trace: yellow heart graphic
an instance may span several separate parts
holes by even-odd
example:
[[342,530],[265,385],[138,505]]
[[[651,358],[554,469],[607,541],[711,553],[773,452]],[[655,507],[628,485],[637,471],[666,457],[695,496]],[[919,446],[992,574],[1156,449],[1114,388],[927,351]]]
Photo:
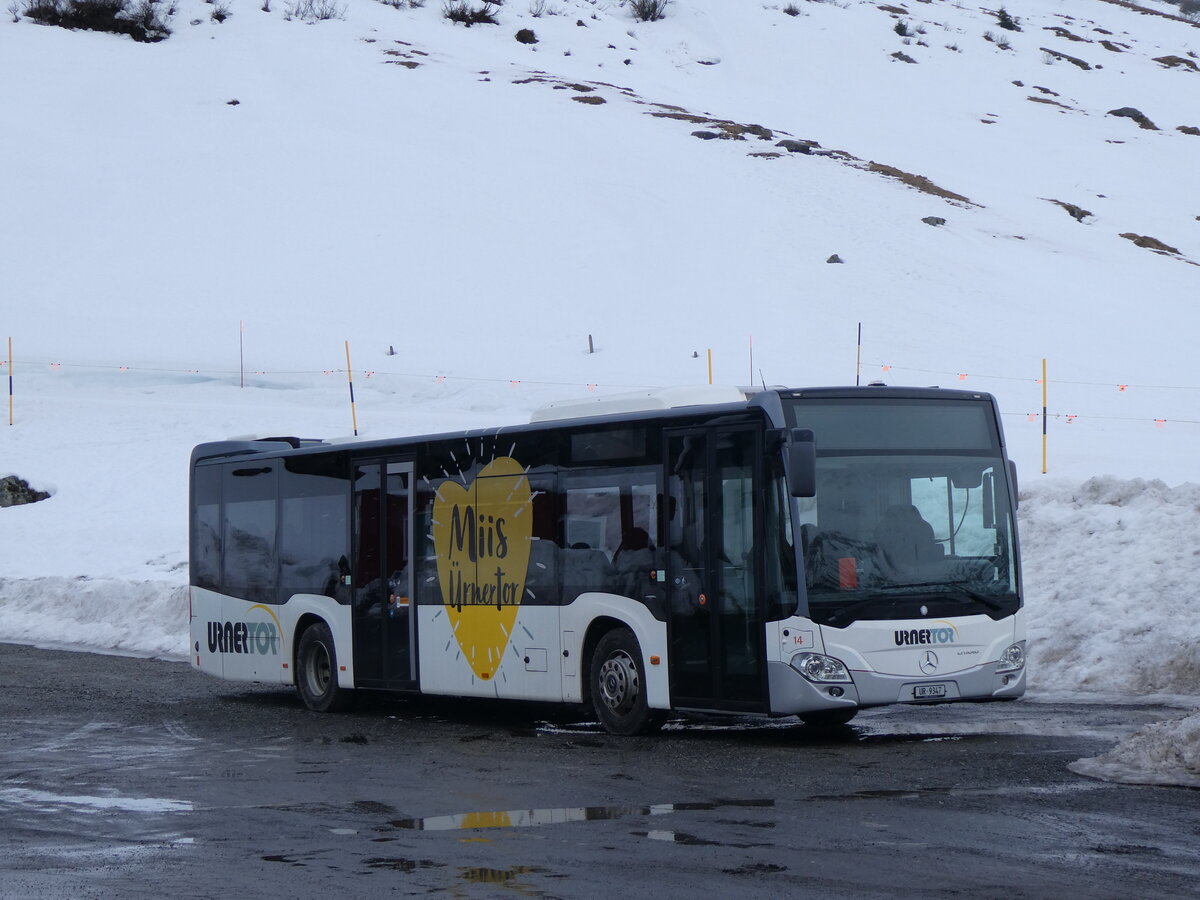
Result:
[[451,481],[443,482],[437,490],[433,514],[433,535],[441,593],[454,635],[472,671],[485,681],[495,676],[508,645],[525,586],[530,553],[533,514],[531,485],[519,463],[508,456],[495,459],[482,469],[473,484],[465,487]]

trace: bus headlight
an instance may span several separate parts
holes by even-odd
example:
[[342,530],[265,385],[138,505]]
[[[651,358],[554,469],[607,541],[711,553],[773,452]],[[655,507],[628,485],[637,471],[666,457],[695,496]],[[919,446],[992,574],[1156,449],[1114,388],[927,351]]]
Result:
[[793,657],[790,662],[791,666],[804,677],[808,680],[815,683],[826,683],[835,682],[850,683],[852,680],[848,671],[843,663],[835,658],[815,653],[801,653]]
[[1021,641],[1011,645],[1002,653],[996,670],[997,674],[1017,671],[1023,668],[1025,664],[1025,641]]

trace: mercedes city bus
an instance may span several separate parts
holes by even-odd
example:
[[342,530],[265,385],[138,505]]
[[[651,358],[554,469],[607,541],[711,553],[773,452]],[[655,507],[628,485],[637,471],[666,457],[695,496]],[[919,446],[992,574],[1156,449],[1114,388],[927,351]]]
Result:
[[674,710],[791,716],[822,725],[848,722],[860,708],[889,704],[1013,699],[1025,690],[1025,633],[1017,539],[1015,476],[992,395],[954,390],[872,386],[804,389],[686,388],[549,405],[523,425],[390,440],[342,442],[273,437],[201,444],[191,454],[190,639],[194,667],[221,678],[295,685],[306,706],[319,711],[342,709],[365,689],[590,705],[608,732],[650,733]]

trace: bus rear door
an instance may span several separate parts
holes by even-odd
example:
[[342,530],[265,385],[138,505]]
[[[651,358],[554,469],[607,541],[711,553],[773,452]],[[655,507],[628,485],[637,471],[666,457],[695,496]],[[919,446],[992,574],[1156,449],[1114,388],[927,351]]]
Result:
[[355,686],[398,689],[417,687],[416,644],[412,525],[413,517],[412,462],[386,459],[355,461],[353,505],[353,613]]

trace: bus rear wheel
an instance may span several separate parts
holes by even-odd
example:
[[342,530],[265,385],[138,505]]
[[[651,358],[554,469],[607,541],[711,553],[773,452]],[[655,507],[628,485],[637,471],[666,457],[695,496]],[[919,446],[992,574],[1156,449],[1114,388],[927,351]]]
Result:
[[609,733],[620,735],[637,735],[648,734],[658,730],[666,720],[666,711],[648,709],[645,687],[645,675],[640,647],[633,633],[627,628],[619,628],[608,632],[599,641],[591,657],[589,684],[593,707],[600,722]]
[[327,624],[319,622],[308,627],[301,635],[297,650],[297,689],[305,705],[317,712],[336,712],[349,708],[353,702],[353,691],[339,687],[337,683],[337,657],[332,634]]

